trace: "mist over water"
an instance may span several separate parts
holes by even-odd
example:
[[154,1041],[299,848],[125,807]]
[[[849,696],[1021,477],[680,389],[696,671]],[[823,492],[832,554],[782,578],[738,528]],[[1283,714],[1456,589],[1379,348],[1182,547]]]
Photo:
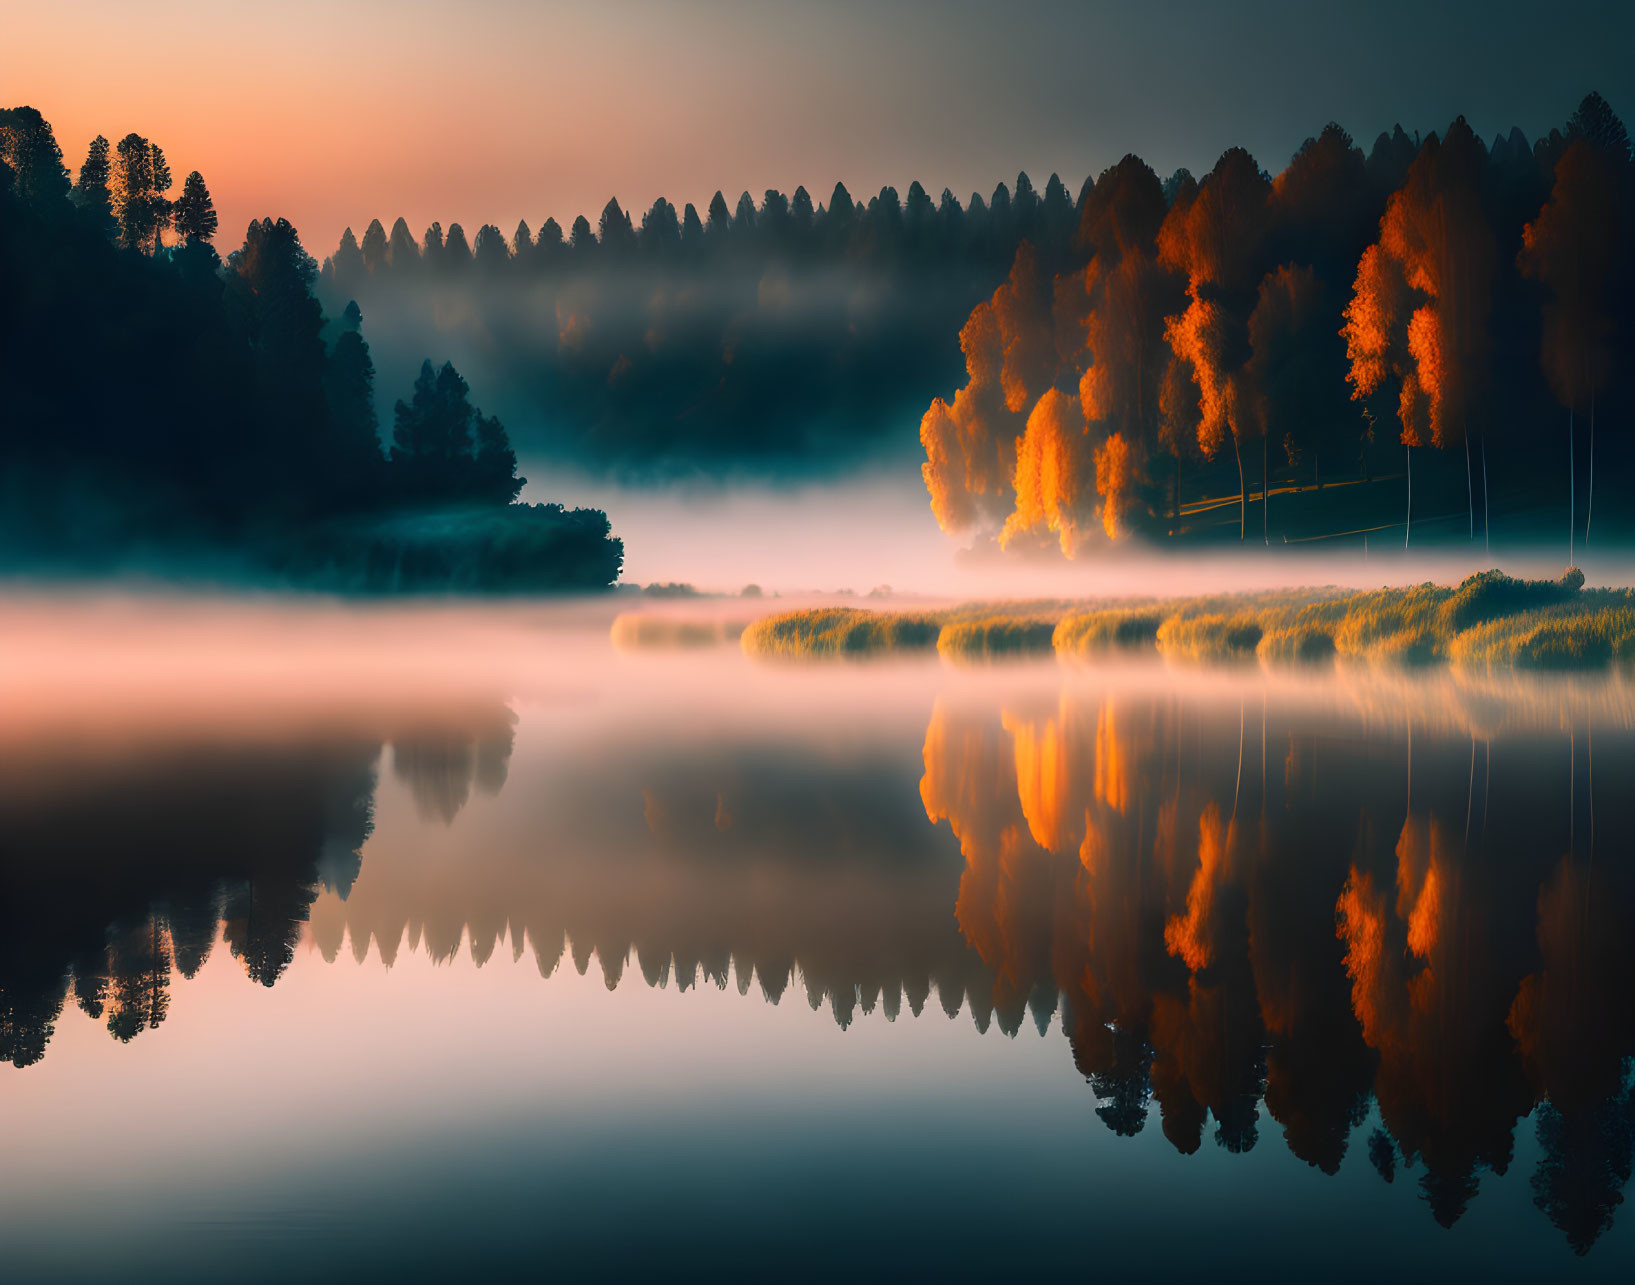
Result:
[[[687,582],[703,591],[732,594],[749,584],[786,595],[850,589],[861,596],[882,585],[901,593],[956,599],[1150,597],[1298,586],[1335,585],[1363,588],[1421,583],[1453,584],[1478,571],[1498,566],[1514,576],[1554,579],[1568,563],[1565,516],[1556,545],[1529,535],[1514,539],[1417,541],[1405,552],[1400,530],[1296,544],[1238,546],[1236,539],[1195,546],[1183,552],[1134,540],[1115,551],[1070,562],[1049,551],[1031,559],[951,541],[938,527],[914,474],[853,476],[845,481],[790,486],[701,484],[693,487],[623,487],[540,469],[536,471],[571,502],[603,509],[626,542],[624,584]],[[1635,553],[1622,541],[1608,540],[1587,551],[1580,542],[1572,555],[1593,587],[1635,584]]]
[[[1631,1132],[1631,810],[1619,787],[1635,750],[1635,697],[1625,676],[1474,677],[1446,671],[1177,669],[1152,661],[959,667],[920,658],[812,667],[756,663],[731,646],[689,653],[616,653],[606,637],[613,603],[349,606],[312,601],[41,597],[6,607],[10,660],[0,686],[0,823],[8,837],[0,956],[3,1128],[0,1241],[10,1261],[77,1280],[157,1267],[198,1280],[266,1234],[276,1245],[248,1274],[285,1271],[293,1236],[332,1272],[535,1262],[646,1272],[682,1237],[723,1245],[722,1275],[740,1277],[824,1225],[856,1228],[809,1250],[820,1274],[857,1250],[970,1278],[1010,1261],[942,1235],[946,1211],[987,1181],[993,1217],[1059,1227],[1096,1209],[1099,1263],[1137,1269],[1172,1227],[1176,1200],[1199,1210],[1177,1268],[1248,1271],[1271,1243],[1299,1270],[1369,1279],[1408,1254],[1423,1269],[1618,1279],[1632,1235],[1621,1205]],[[1038,1236],[1038,1260],[1066,1268],[1082,1256],[1074,1237]],[[101,1161],[109,1151],[144,1156],[141,1177]],[[865,1210],[898,1209],[889,1233]]]

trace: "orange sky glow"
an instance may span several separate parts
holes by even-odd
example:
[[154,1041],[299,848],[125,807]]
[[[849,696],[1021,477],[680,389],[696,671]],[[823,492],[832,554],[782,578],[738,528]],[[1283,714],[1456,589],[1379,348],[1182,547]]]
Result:
[[[1183,164],[1202,172],[1225,147],[1242,142],[1275,171],[1306,135],[1334,117],[1366,141],[1399,118],[1410,128],[1440,128],[1462,110],[1485,136],[1516,123],[1531,134],[1560,121],[1592,86],[1628,111],[1631,73],[1622,53],[1635,39],[1635,8],[1608,6],[1597,42],[1577,40],[1566,20],[1539,31],[1524,5],[1481,6],[1481,19],[1384,0],[1358,13],[1312,12],[1266,0],[1252,16],[1233,6],[1180,4],[1186,15],[1137,7],[1035,0],[1023,5],[737,2],[580,4],[487,0],[455,6],[430,0],[257,3],[193,0],[68,0],[9,9],[0,57],[0,101],[37,106],[51,121],[75,171],[92,136],[141,132],[164,147],[178,181],[194,167],[206,174],[222,216],[221,249],[233,248],[251,216],[289,216],[318,257],[332,249],[343,226],[405,215],[417,236],[432,219],[476,226],[595,216],[610,194],[639,214],[659,195],[704,206],[712,193],[806,186],[819,201],[842,179],[857,196],[920,179],[934,195],[946,184],[963,200],[1026,168],[1039,188],[1055,169],[1072,188],[1133,148],[1162,173]],[[1399,41],[1392,31],[1411,21],[1416,39]]]

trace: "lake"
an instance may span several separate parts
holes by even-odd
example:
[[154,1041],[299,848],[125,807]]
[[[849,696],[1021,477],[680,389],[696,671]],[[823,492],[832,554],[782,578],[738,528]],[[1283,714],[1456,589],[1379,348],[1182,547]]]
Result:
[[932,658],[801,666],[752,662],[730,645],[687,652],[614,652],[608,605],[345,608],[313,602],[17,597],[0,611],[9,646],[0,697],[0,1245],[8,1279],[482,1277],[499,1273],[776,1279],[1067,1275],[1624,1280],[1635,1262],[1635,1216],[1622,1207],[1635,1139],[1635,685],[1616,675],[1527,680],[1364,669],[1172,669],[1153,659],[957,668]]

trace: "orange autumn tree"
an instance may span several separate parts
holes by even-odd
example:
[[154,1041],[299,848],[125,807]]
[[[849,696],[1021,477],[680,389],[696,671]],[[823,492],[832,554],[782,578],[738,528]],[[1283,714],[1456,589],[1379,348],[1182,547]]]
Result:
[[952,533],[992,531],[1013,508],[1016,444],[1030,408],[1049,382],[1052,371],[1050,319],[1031,245],[1022,243],[1009,276],[989,300],[979,304],[960,333],[960,344],[966,362],[967,384],[956,393],[952,406],[937,398],[922,418],[920,436],[927,458],[921,470],[939,526]]
[[1164,342],[1165,317],[1180,304],[1177,275],[1158,261],[1157,236],[1167,211],[1162,185],[1150,168],[1132,155],[1104,172],[1082,197],[1075,247],[1086,263],[1045,281],[1031,246],[1023,243],[1006,283],[974,311],[961,336],[969,378],[951,405],[938,398],[921,420],[921,440],[927,455],[922,471],[939,525],[949,532],[993,536],[1006,549],[1056,546],[1071,558],[1093,537],[1119,541],[1130,533],[1142,509],[1147,463],[1161,445],[1161,390],[1170,357]]
[[1236,457],[1240,486],[1240,542],[1246,531],[1247,488],[1242,461],[1243,443],[1260,432],[1260,421],[1253,412],[1246,368],[1251,355],[1248,324],[1257,300],[1270,221],[1269,204],[1272,185],[1247,151],[1233,147],[1222,156],[1190,201],[1173,204],[1159,234],[1160,262],[1186,276],[1186,310],[1168,319],[1165,335],[1175,355],[1188,363],[1199,395],[1198,445],[1206,458],[1214,458],[1230,436]]
[[1487,153],[1462,116],[1441,140],[1433,133],[1420,148],[1402,187],[1389,198],[1377,242],[1362,254],[1344,327],[1354,397],[1368,397],[1390,376],[1399,381],[1398,414],[1409,473],[1405,544],[1411,531],[1411,450],[1415,445],[1465,449],[1470,532],[1474,538],[1474,500],[1468,436],[1469,411],[1485,377],[1495,269],[1495,239],[1487,212],[1484,187]]

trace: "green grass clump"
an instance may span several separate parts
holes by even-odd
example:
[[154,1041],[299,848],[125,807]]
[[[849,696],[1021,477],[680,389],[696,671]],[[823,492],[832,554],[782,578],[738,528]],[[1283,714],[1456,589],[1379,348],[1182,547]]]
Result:
[[1438,613],[1455,592],[1445,586],[1426,583],[1417,586],[1366,591],[1325,604],[1323,616],[1332,618],[1334,639],[1337,653],[1347,657],[1410,664],[1425,663],[1440,657],[1441,627]]
[[1178,615],[1167,618],[1157,631],[1156,640],[1159,651],[1168,658],[1195,661],[1242,660],[1253,656],[1264,634],[1263,626],[1253,613],[1246,611],[1229,613],[1212,613],[1194,616]]
[[1155,646],[1157,631],[1168,613],[1153,606],[1086,611],[1067,615],[1056,625],[1052,641],[1058,654],[1083,656],[1107,650]]
[[1635,596],[1628,591],[1602,590],[1585,593],[1573,602],[1487,621],[1458,635],[1450,649],[1450,660],[1464,668],[1579,669],[1635,660]]
[[1263,635],[1256,649],[1257,657],[1268,663],[1311,665],[1333,660],[1336,654],[1336,645],[1331,627],[1316,621],[1297,621],[1290,624],[1282,624],[1267,630]]
[[990,616],[980,619],[950,622],[942,627],[937,642],[938,653],[948,658],[966,660],[987,660],[1051,652],[1056,623],[1051,620]]
[[1560,580],[1523,580],[1510,577],[1495,569],[1472,575],[1462,582],[1440,609],[1446,631],[1452,634],[1497,618],[1536,610],[1571,601],[1583,587],[1584,575],[1578,568],[1570,568]]
[[936,646],[943,620],[933,614],[876,612],[859,608],[839,607],[794,611],[766,617],[749,624],[739,640],[746,655],[806,658],[870,655],[896,651],[928,651]]

